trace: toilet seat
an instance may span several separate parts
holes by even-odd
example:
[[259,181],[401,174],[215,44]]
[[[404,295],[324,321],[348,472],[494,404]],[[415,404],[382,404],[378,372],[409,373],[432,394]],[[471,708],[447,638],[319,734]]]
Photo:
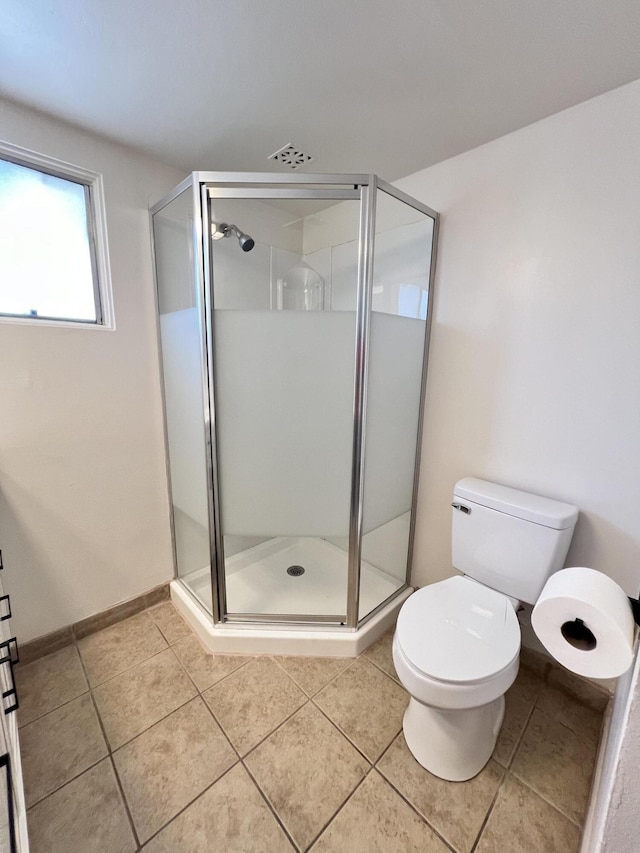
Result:
[[394,640],[394,660],[408,680],[407,688],[420,701],[450,708],[472,707],[490,701],[505,692],[516,677],[520,645],[520,627],[512,605],[506,596],[465,577],[454,577],[418,590],[403,605],[398,618]]

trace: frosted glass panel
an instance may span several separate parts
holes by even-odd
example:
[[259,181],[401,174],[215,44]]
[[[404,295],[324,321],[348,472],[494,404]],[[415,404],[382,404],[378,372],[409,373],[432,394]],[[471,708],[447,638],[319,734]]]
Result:
[[349,527],[355,314],[347,312],[233,311],[216,313],[215,339],[218,446],[222,521],[225,535],[264,536],[347,536]]
[[[374,248],[372,308],[370,335],[364,478],[362,559],[378,569],[404,583],[406,573],[420,408],[421,382],[425,341],[433,220],[383,192],[379,192],[377,198],[376,234]],[[361,577],[361,598],[372,597],[365,595],[369,576],[364,572]]]
[[210,549],[207,468],[205,438],[202,362],[203,345],[200,320],[200,309],[194,274],[192,197],[190,191],[186,191],[154,215],[154,231],[166,421],[177,566],[178,574],[207,608],[211,610],[211,592],[209,580]]

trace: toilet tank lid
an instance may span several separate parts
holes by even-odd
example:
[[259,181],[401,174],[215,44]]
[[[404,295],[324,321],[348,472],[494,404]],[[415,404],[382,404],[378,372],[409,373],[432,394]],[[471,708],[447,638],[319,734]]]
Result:
[[466,477],[457,482],[454,488],[454,499],[460,499],[478,504],[533,523],[556,529],[566,529],[574,526],[578,516],[578,508],[569,504],[476,478]]

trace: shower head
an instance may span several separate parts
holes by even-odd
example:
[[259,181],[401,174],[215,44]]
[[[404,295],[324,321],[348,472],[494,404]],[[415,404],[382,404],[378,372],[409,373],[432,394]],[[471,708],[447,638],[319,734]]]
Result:
[[236,225],[224,223],[212,223],[212,227],[211,231],[213,239],[219,239],[223,237],[228,237],[234,234],[237,238],[241,249],[245,252],[251,251],[255,247],[255,242],[251,236],[242,232]]

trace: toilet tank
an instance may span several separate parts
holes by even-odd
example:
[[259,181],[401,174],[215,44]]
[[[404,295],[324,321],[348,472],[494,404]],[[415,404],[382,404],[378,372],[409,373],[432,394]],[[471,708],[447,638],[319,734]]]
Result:
[[475,478],[464,478],[457,483],[454,489],[452,520],[452,561],[455,568],[486,586],[530,604],[536,602],[546,581],[551,574],[563,567],[578,516],[578,510],[575,506]]

